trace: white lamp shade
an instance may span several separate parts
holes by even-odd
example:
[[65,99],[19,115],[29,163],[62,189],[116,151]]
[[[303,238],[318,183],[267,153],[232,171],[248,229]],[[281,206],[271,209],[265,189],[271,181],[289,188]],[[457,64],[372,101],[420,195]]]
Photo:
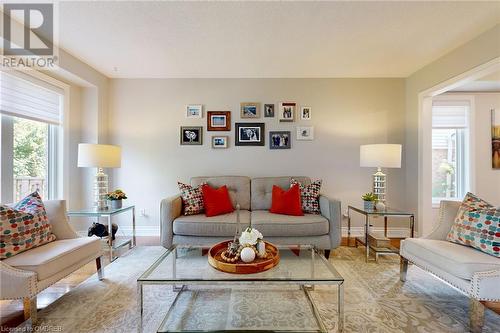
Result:
[[112,145],[94,144],[90,144],[82,143],[78,145],[78,167],[88,167],[111,168],[117,168],[121,166],[121,147]]
[[372,144],[368,145],[360,145],[360,167],[374,167],[397,168],[401,168],[401,163],[402,145],[398,144]]

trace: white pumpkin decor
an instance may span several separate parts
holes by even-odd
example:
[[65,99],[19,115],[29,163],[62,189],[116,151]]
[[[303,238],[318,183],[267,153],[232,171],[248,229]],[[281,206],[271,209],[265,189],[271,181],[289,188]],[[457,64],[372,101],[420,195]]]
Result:
[[241,260],[246,263],[248,263],[252,262],[255,258],[255,252],[252,248],[248,247],[244,247],[241,251],[240,256]]

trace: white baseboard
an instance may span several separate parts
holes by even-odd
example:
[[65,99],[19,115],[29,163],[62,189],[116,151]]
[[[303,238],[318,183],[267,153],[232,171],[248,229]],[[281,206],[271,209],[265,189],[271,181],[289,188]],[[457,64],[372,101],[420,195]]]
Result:
[[[387,233],[388,237],[391,238],[403,238],[410,237],[410,230],[409,228],[405,228],[403,227],[399,228],[391,227],[393,228],[388,228]],[[351,237],[365,236],[364,235],[364,227],[351,227]],[[380,232],[384,233],[384,228],[382,227],[371,227],[370,229],[371,231]],[[347,227],[342,227],[342,237],[347,237]]]

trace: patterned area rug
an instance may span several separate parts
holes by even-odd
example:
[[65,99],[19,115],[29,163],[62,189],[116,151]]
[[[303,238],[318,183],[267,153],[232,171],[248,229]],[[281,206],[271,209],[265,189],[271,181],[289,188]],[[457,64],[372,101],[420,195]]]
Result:
[[[468,332],[468,299],[454,289],[416,267],[410,266],[406,284],[399,282],[399,262],[396,256],[382,257],[378,263],[365,263],[362,249],[342,247],[333,252],[330,260],[345,279],[345,332]],[[136,332],[138,320],[136,293],[136,280],[165,249],[158,247],[136,247],[105,268],[105,281],[99,281],[94,275],[53,303],[39,313],[40,323],[43,327],[61,332]],[[302,291],[292,288],[284,290],[273,287],[249,292],[241,289],[191,289],[181,294],[167,324],[171,328],[183,327],[192,330],[200,330],[207,326],[231,329],[257,329],[264,330],[272,328],[300,331],[316,329],[317,325]],[[144,290],[144,332],[156,332],[175,296],[169,286],[146,286]],[[337,323],[337,296],[335,287],[316,287],[312,294],[328,330],[335,332]],[[484,332],[499,332],[500,316],[487,310]]]

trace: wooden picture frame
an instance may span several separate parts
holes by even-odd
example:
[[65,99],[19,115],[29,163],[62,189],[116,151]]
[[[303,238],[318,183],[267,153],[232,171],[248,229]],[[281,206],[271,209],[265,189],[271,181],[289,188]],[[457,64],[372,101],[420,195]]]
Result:
[[207,111],[207,131],[231,131],[231,111]]
[[265,123],[235,123],[235,146],[265,146]]

